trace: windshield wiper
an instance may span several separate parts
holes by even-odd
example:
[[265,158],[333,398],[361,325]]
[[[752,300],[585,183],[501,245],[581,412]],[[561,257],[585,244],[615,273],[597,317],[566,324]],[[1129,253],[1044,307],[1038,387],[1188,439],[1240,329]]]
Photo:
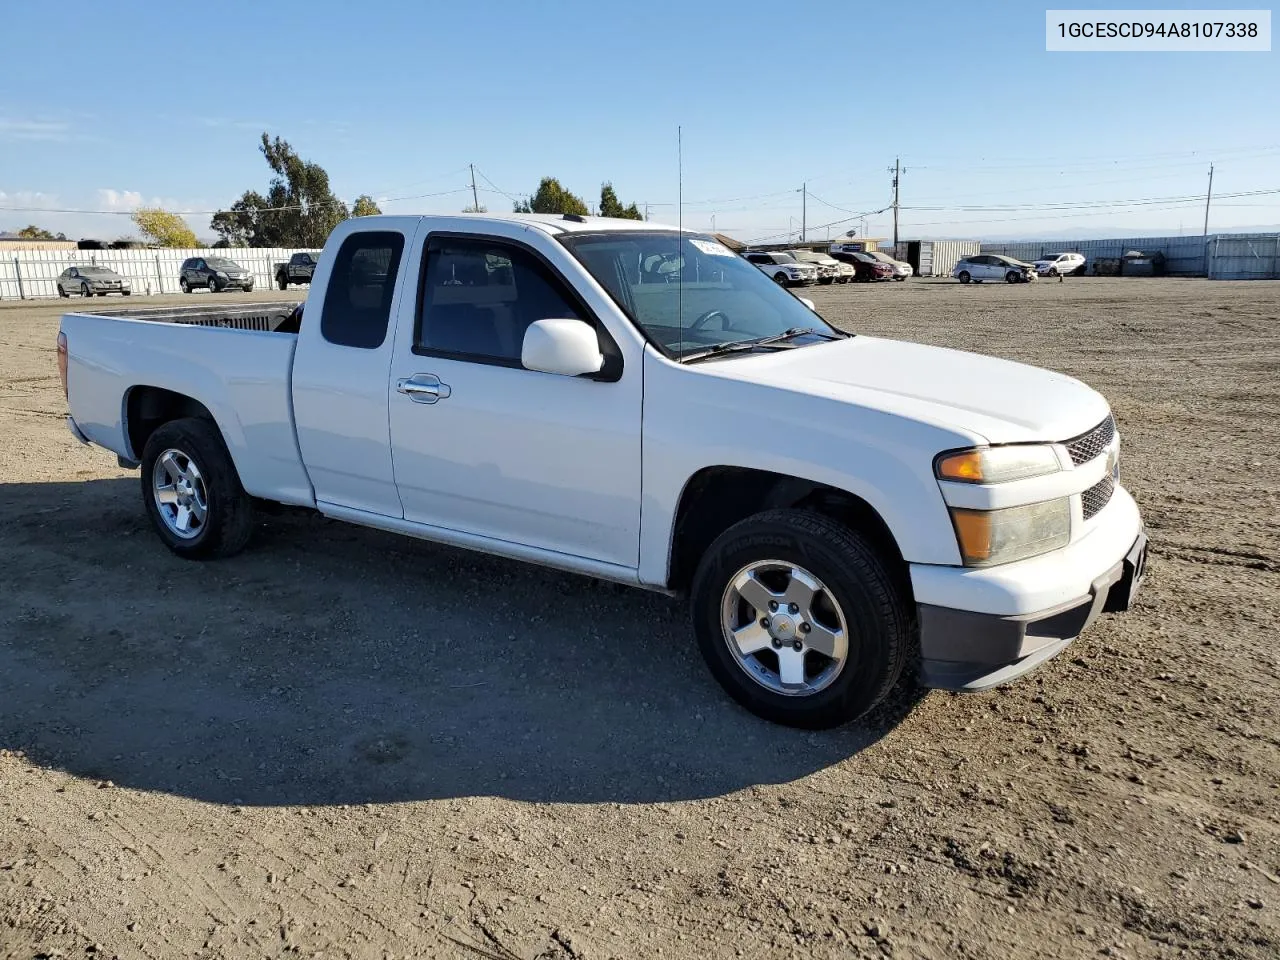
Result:
[[731,341],[719,344],[703,350],[681,356],[681,362],[692,362],[729,353],[747,351],[763,346],[782,346],[785,341],[806,335],[811,335],[830,340],[843,339],[842,335],[828,333],[811,328],[796,327],[779,334],[738,341]]

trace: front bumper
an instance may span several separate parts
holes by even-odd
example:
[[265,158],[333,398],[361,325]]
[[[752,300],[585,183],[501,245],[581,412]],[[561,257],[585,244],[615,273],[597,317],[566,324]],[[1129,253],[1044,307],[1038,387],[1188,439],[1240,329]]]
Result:
[[1059,654],[1103,613],[1127,611],[1142,582],[1146,568],[1148,540],[1135,504],[1123,488],[1117,488],[1106,527],[1098,528],[1080,542],[1039,558],[987,569],[912,567],[918,605],[921,651],[921,682],[927,687],[976,693],[1011,681]]

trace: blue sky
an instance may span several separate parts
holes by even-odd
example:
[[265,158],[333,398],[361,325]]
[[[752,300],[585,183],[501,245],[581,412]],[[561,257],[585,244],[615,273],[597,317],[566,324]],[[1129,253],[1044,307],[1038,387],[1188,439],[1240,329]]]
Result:
[[[0,35],[0,208],[127,209],[141,201],[186,211],[215,210],[269,179],[255,142],[264,129],[326,167],[339,197],[375,194],[388,212],[451,212],[470,202],[467,165],[476,164],[481,202],[498,211],[550,174],[591,201],[608,178],[624,201],[647,202],[653,219],[676,221],[676,127],[683,126],[685,225],[755,240],[800,229],[802,182],[808,182],[807,224],[814,239],[864,226],[849,215],[883,208],[890,199],[889,165],[902,156],[902,206],[901,215],[902,236],[1030,237],[1200,231],[1203,203],[1084,207],[1077,204],[1203,195],[1209,162],[1215,162],[1213,229],[1280,223],[1280,194],[1232,198],[1229,194],[1280,188],[1280,66],[1274,53],[1047,53],[1044,6],[1020,2],[802,3],[702,0],[671,5],[568,0],[513,2],[248,3],[231,0],[165,13],[157,2],[64,3],[8,5]],[[33,222],[78,237],[131,233],[128,217],[0,209],[0,231]],[[872,237],[892,233],[887,213],[864,220]],[[207,213],[188,216],[199,236],[210,236]],[[1164,1],[1162,8],[1215,6]]]

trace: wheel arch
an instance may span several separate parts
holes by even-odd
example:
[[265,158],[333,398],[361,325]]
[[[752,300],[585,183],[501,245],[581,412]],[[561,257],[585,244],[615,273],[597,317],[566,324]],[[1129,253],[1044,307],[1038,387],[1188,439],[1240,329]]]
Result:
[[129,451],[129,458],[135,462],[140,462],[147,441],[157,428],[173,420],[191,417],[209,420],[217,429],[226,444],[226,436],[209,407],[194,397],[172,390],[152,385],[134,385],[126,393],[124,399],[124,431]]
[[716,538],[733,524],[765,510],[784,508],[808,510],[836,520],[864,536],[878,550],[907,598],[912,597],[908,568],[896,539],[880,512],[863,497],[829,484],[755,468],[722,465],[703,467],[689,478],[680,494],[670,537],[666,587],[681,594],[687,591],[701,557]]

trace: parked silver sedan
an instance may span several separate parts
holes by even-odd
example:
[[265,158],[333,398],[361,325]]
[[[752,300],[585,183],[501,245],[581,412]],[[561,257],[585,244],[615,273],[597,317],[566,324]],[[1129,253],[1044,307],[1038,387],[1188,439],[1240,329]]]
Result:
[[123,277],[108,268],[97,266],[82,266],[66,268],[56,281],[58,292],[61,297],[70,297],[73,293],[85,297],[93,295],[105,296],[109,293],[118,293],[124,296],[131,296],[131,284],[128,278]]

